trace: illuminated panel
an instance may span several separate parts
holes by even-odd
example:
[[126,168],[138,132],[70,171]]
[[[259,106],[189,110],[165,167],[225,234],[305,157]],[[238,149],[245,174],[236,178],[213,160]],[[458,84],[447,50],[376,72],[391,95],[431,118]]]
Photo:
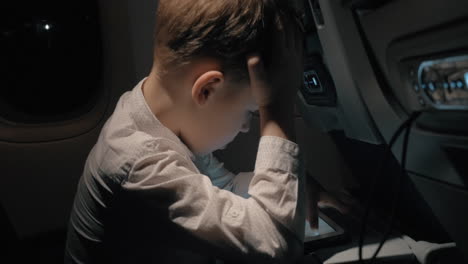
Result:
[[319,94],[324,92],[324,91],[318,76],[316,72],[313,70],[308,71],[304,72],[304,85],[306,89],[307,92],[311,94]]
[[441,59],[425,61],[421,63],[418,72],[419,85],[423,93],[429,100],[435,108],[446,110],[464,110],[468,109],[468,56],[455,56]]

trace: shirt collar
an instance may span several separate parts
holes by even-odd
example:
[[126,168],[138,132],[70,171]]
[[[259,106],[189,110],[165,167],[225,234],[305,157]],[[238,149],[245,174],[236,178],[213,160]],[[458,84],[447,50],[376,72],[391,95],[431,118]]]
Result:
[[139,82],[131,92],[131,115],[136,124],[138,129],[154,137],[163,137],[172,141],[176,143],[181,147],[181,151],[189,158],[194,161],[195,156],[192,152],[180,139],[177,135],[176,135],[169,129],[162,124],[152,112],[147,103],[144,97],[142,89],[144,81],[148,78],[146,77]]

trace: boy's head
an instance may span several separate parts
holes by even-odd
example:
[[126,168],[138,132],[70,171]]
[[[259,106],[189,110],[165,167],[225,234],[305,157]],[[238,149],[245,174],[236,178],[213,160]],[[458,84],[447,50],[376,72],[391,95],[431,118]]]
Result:
[[293,4],[296,1],[286,0],[159,0],[156,18],[154,41],[154,59],[152,75],[157,78],[171,98],[176,98],[181,109],[187,110],[183,118],[179,110],[179,119],[184,120],[184,124],[180,126],[180,136],[191,149],[198,154],[204,154],[223,147],[233,139],[239,132],[248,131],[250,113],[257,108],[250,92],[246,56],[253,52],[260,53],[267,68],[271,57],[274,56],[271,44],[274,32],[282,27],[282,20],[296,15]]
[[245,63],[245,55],[252,52],[261,52],[264,60],[268,61],[269,57],[274,56],[269,49],[271,47],[272,33],[275,25],[281,27],[281,17],[292,16],[295,11],[295,1],[291,0],[160,0],[156,16],[154,61],[162,73],[183,65],[198,57],[208,57],[216,59],[222,64],[223,70],[229,74],[231,73],[236,80],[248,79]]

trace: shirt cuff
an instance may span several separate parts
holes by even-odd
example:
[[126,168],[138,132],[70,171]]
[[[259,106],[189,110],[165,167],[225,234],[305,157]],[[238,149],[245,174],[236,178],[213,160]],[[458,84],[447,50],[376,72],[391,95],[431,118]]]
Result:
[[299,146],[295,143],[289,140],[280,137],[272,136],[262,136],[260,139],[259,146],[256,159],[255,170],[264,169],[276,169],[296,175],[298,171],[299,161]]

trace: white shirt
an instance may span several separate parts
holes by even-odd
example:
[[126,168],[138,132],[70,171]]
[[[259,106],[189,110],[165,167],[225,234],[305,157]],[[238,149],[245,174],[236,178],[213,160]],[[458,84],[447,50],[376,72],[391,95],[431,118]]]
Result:
[[302,255],[305,216],[304,199],[304,176],[300,164],[298,145],[282,138],[270,136],[261,137],[252,179],[248,188],[248,195],[238,195],[233,192],[236,176],[228,171],[211,155],[196,158],[172,131],[162,125],[150,110],[143,96],[141,81],[134,89],[122,95],[113,114],[105,124],[95,145],[88,156],[78,187],[70,219],[65,256],[67,263],[206,263],[213,259],[232,260],[246,262],[281,262],[292,263]]

